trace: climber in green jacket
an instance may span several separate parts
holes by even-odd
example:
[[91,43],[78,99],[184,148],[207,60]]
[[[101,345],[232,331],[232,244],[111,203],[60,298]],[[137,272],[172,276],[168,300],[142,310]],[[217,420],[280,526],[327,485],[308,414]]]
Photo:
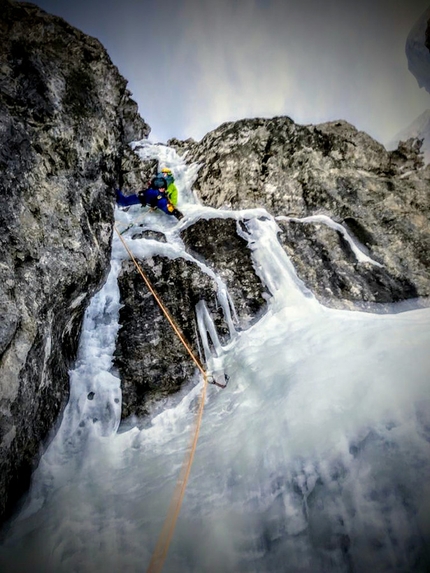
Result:
[[165,178],[168,186],[167,187],[166,193],[171,203],[176,206],[178,199],[178,190],[174,182],[174,178],[171,169],[167,168],[162,168],[161,172],[156,176]]

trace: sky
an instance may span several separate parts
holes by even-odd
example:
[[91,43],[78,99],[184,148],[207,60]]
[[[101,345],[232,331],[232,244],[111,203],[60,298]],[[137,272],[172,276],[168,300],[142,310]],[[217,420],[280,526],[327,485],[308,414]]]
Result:
[[48,12],[63,17],[67,22],[101,41],[120,72],[129,82],[128,87],[139,107],[140,114],[151,127],[150,141],[166,143],[171,137],[200,139],[223,122],[245,118],[287,115],[297,123],[304,124],[344,119],[386,145],[430,106],[430,96],[409,72],[405,51],[405,42],[411,28],[430,5],[429,0],[282,0],[74,0],[35,0],[36,4]]

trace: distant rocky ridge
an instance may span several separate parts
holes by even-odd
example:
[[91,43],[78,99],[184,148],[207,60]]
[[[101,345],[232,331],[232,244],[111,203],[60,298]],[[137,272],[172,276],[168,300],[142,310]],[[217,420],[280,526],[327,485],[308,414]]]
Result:
[[406,141],[410,139],[420,140],[422,143],[421,150],[423,154],[424,164],[430,164],[430,108],[421,114],[409,125],[396,134],[392,141],[388,143],[387,148],[390,149],[396,149],[401,141]]
[[5,516],[27,485],[42,442],[52,429],[68,396],[68,371],[75,357],[84,311],[92,295],[103,283],[109,264],[113,221],[114,187],[121,183],[128,166],[133,163],[127,143],[146,136],[150,129],[141,118],[122,77],[99,42],[75,29],[60,18],[47,14],[32,4],[0,0],[0,243],[0,517]]

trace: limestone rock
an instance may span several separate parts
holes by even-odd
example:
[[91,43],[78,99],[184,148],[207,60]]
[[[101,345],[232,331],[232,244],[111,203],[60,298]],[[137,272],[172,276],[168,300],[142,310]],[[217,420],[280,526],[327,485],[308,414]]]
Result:
[[324,303],[341,306],[351,302],[388,302],[430,295],[430,228],[429,224],[430,202],[430,168],[424,170],[419,141],[400,142],[398,149],[390,152],[368,135],[342,120],[316,125],[296,125],[288,116],[270,119],[248,119],[224,124],[208,134],[199,142],[190,141],[173,144],[186,161],[199,163],[201,167],[194,187],[202,201],[210,206],[237,209],[263,207],[273,216],[289,216],[298,219],[313,215],[325,215],[346,228],[365,254],[382,266],[357,263],[349,246],[337,231],[312,224],[305,228],[300,224],[279,221],[281,229],[279,238],[289,255],[293,257],[299,276]]
[[121,179],[121,164],[128,141],[145,137],[150,129],[140,117],[122,77],[99,42],[75,29],[60,18],[47,14],[33,4],[0,0],[0,311],[0,518],[6,514],[27,485],[42,442],[46,439],[67,399],[68,389],[68,370],[76,353],[83,313],[92,294],[101,286],[109,264],[115,187]]
[[266,291],[254,268],[246,239],[242,235],[247,235],[246,220],[222,219],[211,219],[207,220],[200,220],[188,227],[180,234],[188,251],[207,264],[225,283],[235,309],[238,321],[236,325],[236,330],[245,329],[252,325],[266,307],[264,296]]
[[[233,316],[236,330],[247,328],[265,309],[264,288],[252,265],[251,256],[246,239],[239,235],[246,233],[246,222],[229,219],[210,219],[197,222],[182,231],[181,237],[189,254],[204,265],[204,270],[195,263],[181,258],[171,260],[166,257],[157,256],[139,263],[197,356],[204,362],[206,358],[201,354],[202,342],[199,338],[196,316],[196,307],[204,301],[217,329],[221,344],[225,344],[231,338],[225,315],[218,299],[219,287],[206,270],[215,271],[227,287],[235,312]],[[120,328],[117,341],[116,364],[121,376],[122,398],[122,418],[132,415],[143,416],[154,402],[177,390],[192,377],[196,367],[158,306],[133,264],[127,261],[123,265],[119,281],[121,295]],[[153,234],[143,234],[138,237],[156,238]]]
[[[405,155],[404,150],[409,158],[408,161],[413,163],[412,169],[419,168],[423,159],[425,164],[430,164],[430,108],[421,114],[409,125],[396,134],[387,146],[388,149],[395,149],[392,158],[395,163],[398,156],[404,162]],[[421,145],[420,149],[417,148]]]
[[[120,312],[120,329],[118,337],[115,363],[121,375],[122,403],[122,419],[134,414],[141,416],[147,413],[150,404],[179,389],[184,381],[191,378],[197,366],[190,357],[132,263],[128,261],[123,264],[122,273],[119,280],[122,308]],[[171,260],[165,257],[157,256],[144,261],[140,260],[139,264],[189,343],[194,354],[199,357],[195,306],[204,298],[211,309],[219,331],[226,334],[227,328],[220,309],[216,307],[217,284],[194,264],[183,259]]]

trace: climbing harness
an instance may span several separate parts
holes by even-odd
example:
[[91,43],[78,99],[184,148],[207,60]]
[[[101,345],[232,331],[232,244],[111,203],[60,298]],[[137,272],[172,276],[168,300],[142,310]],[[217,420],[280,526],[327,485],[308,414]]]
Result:
[[[208,375],[201,361],[193,352],[170,313],[164,305],[126,243],[116,226],[113,226],[132,261],[160,308],[184,346],[190,356],[203,376],[203,386],[197,411],[195,421],[195,426],[191,441],[186,453],[165,520],[146,573],[159,573],[162,569],[174,531],[177,519],[179,515],[196,448],[199,435],[206,395],[208,380]],[[225,387],[215,382],[212,376],[212,382],[221,387]]]

